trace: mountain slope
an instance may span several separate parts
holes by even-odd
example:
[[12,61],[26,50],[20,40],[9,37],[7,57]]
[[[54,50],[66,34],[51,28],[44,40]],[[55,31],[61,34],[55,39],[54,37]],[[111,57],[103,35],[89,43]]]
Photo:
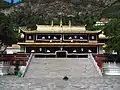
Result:
[[120,17],[120,1],[117,1],[114,3],[109,7],[104,10],[103,14],[108,17],[114,17],[112,18],[119,17]]
[[63,20],[63,24],[67,24],[70,17],[68,16],[71,16],[72,24],[77,25],[83,24],[85,19],[87,18],[91,18],[95,17],[100,18],[104,16],[103,12],[107,9],[105,8],[110,8],[111,6],[112,5],[118,1],[119,0],[24,0],[23,2],[9,9],[4,10],[6,11],[1,11],[7,14],[10,14],[10,19],[16,24],[20,26],[35,26],[35,24],[50,24],[51,20],[54,20],[54,24],[58,24],[60,18],[64,19]]

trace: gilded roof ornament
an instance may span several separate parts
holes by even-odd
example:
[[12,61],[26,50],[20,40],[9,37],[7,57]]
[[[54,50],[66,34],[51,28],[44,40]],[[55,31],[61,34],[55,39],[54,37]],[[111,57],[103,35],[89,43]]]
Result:
[[103,30],[101,34],[99,34],[99,39],[106,39],[106,35],[105,37]]
[[62,27],[63,21],[62,23],[62,18],[60,21],[60,27]]
[[51,22],[51,27],[55,26],[54,25],[53,19]]
[[72,24],[71,26],[71,20],[69,20],[69,26],[71,29]]

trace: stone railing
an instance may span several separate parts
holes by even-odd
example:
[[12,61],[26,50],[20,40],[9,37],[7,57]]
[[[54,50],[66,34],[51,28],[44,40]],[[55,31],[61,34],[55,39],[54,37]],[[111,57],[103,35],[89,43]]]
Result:
[[12,73],[12,76],[15,72],[15,68],[17,64],[19,67],[20,70],[22,68],[20,67],[25,67],[27,60],[28,62],[29,54],[1,54],[0,57],[0,75],[3,75],[1,76],[9,74],[11,75]]
[[21,77],[24,77],[27,71],[31,61],[33,56],[34,52],[31,52],[30,56],[28,60],[25,68],[23,72]]
[[97,63],[94,58],[91,52],[90,54],[89,52],[88,57],[90,59],[91,59],[94,65],[100,76],[102,76],[102,72],[97,64]]

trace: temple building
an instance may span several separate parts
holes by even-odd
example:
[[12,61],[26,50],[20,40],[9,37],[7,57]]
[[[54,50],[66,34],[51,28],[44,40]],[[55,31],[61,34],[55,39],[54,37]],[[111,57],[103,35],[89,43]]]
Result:
[[36,24],[37,28],[36,30],[22,30],[22,34],[21,35],[22,41],[17,44],[21,46],[21,48],[22,52],[29,53],[33,50],[36,52],[34,53],[39,53],[39,55],[47,55],[61,57],[61,56],[63,57],[77,55],[86,53],[103,54],[103,48],[102,48],[105,43],[106,36],[105,38],[105,36],[101,30],[93,31],[89,31],[85,29],[85,26],[73,26],[72,27],[71,22],[69,22],[69,25],[62,25],[62,23],[59,24],[61,25],[53,25],[53,22],[52,25],[37,25]]

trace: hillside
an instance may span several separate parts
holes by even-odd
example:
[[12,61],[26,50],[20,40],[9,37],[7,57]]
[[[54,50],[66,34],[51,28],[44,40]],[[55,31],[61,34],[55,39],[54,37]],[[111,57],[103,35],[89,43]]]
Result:
[[[108,12],[109,14],[109,9],[117,3],[118,3],[118,0],[24,0],[23,2],[9,9],[5,9],[5,10],[1,12],[3,12],[7,14],[10,14],[10,18],[13,19],[11,20],[21,26],[30,26],[37,23],[38,24],[50,24],[51,20],[54,20],[57,25],[58,22],[60,17],[63,18],[63,22],[64,24],[68,23],[69,16],[71,16],[72,20],[72,23],[76,25],[83,24],[85,19],[87,18],[91,18],[95,17],[100,18],[106,16],[107,16],[107,14],[103,12]],[[31,2],[28,2],[29,1]]]
[[9,8],[11,8],[9,7],[13,5],[3,0],[0,0],[0,11],[2,9]]
[[[118,0],[24,0],[24,2],[20,3],[22,4],[16,5],[14,9],[16,10],[19,9],[18,11],[22,9],[26,10],[25,11],[30,7],[31,7],[32,12],[43,13],[49,17],[50,16],[51,18],[51,16],[53,17],[58,16],[59,13],[64,13],[66,15],[70,15],[68,14],[72,15],[70,14],[74,15],[78,13],[79,13],[80,16],[100,16],[100,15],[105,8],[109,7]],[[31,2],[28,2],[29,1]]]
[[120,1],[117,1],[110,6],[111,7],[106,8],[103,12],[104,15],[108,17],[114,17],[112,18],[120,17]]

